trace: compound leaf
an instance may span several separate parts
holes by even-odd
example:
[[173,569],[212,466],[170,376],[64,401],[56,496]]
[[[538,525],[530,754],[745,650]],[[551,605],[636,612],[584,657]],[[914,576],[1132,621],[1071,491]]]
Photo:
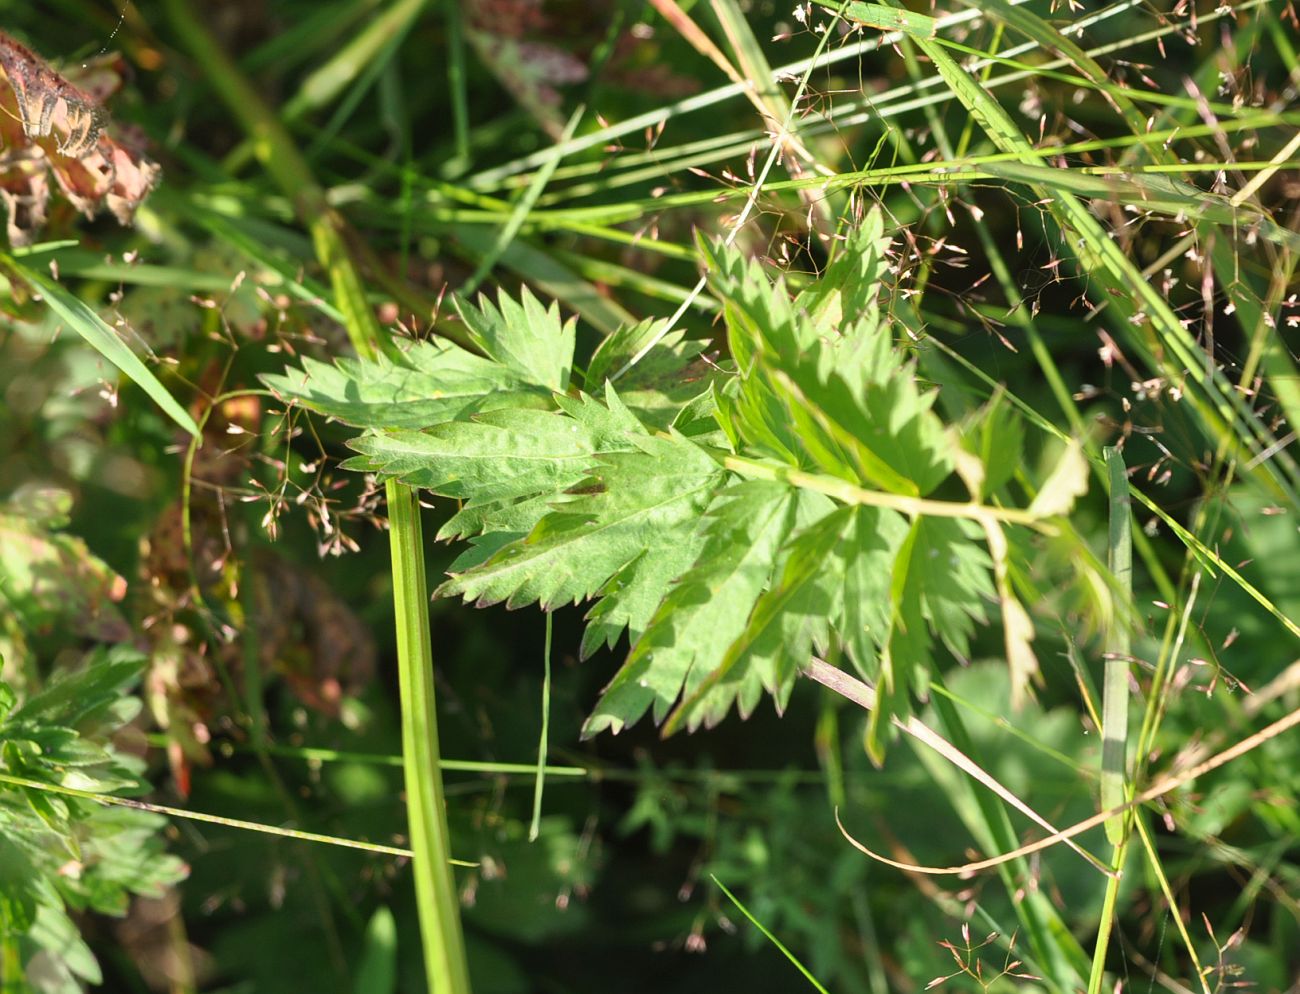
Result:
[[923,516],[916,518],[895,560],[891,580],[891,616],[888,637],[881,656],[877,706],[868,724],[868,749],[877,761],[883,756],[883,735],[891,716],[909,712],[908,693],[927,698],[935,633],[957,658],[968,659],[970,638],[976,622],[987,622],[986,607],[998,599],[991,575],[992,560],[979,541],[978,525],[958,519]]

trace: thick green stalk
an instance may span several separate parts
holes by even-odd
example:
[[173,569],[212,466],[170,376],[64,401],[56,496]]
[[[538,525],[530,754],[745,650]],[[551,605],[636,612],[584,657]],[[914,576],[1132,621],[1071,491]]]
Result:
[[1109,945],[1110,934],[1116,917],[1119,891],[1122,880],[1122,871],[1127,855],[1127,839],[1114,848],[1114,855],[1112,866],[1115,875],[1108,879],[1093,956],[1087,994],[1101,994],[1105,973],[1105,963]]
[[[1102,721],[1102,758],[1100,802],[1103,811],[1118,807],[1128,802],[1127,764],[1128,726],[1128,686],[1131,651],[1130,614],[1132,602],[1131,515],[1128,480],[1122,453],[1118,447],[1105,447],[1103,451],[1110,488],[1109,544],[1108,565],[1116,584],[1120,604],[1115,613],[1115,621],[1106,637],[1107,650],[1104,668]],[[1100,994],[1103,981],[1109,940],[1116,914],[1122,872],[1127,855],[1130,811],[1105,821],[1105,832],[1113,847],[1112,868],[1116,875],[1108,880],[1096,939],[1087,994]]]
[[[417,501],[411,489],[395,481],[387,484],[397,636],[404,767],[417,902],[429,989],[437,994],[468,994],[470,987],[457,896],[450,866],[449,836],[440,774],[423,542]],[[292,202],[301,221],[310,229],[319,264],[329,272],[336,305],[354,348],[363,357],[374,357],[386,346],[381,329],[368,302],[342,217],[329,206],[306,161],[279,119],[192,12],[186,0],[164,0],[173,27],[207,75],[208,80],[249,134],[255,153],[272,179]]]
[[455,883],[449,861],[450,845],[440,767],[428,613],[428,597],[419,506],[414,490],[390,480],[386,489],[391,535],[391,551],[398,652],[404,766],[411,850],[415,851],[414,875],[428,982],[432,992],[469,992],[470,986]]
[[[1109,542],[1108,565],[1123,599],[1122,606],[1113,613],[1115,619],[1107,636],[1104,667],[1102,722],[1102,762],[1100,786],[1100,803],[1103,810],[1119,807],[1126,802],[1127,771],[1129,676],[1131,653],[1130,630],[1132,560],[1131,555],[1131,516],[1128,480],[1122,453],[1118,447],[1105,447],[1103,453],[1108,472],[1110,491]],[[1120,815],[1108,820],[1105,826],[1107,838],[1117,847],[1127,836],[1126,816]]]

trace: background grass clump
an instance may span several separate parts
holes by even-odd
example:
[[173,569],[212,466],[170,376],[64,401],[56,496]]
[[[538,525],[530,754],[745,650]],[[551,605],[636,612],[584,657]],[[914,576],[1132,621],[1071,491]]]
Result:
[[[1286,3],[987,3],[908,10],[871,4],[366,0],[243,2],[51,0],[3,9],[0,187],[8,234],[0,275],[0,967],[6,990],[351,991],[840,990],[1295,990],[1299,967],[1300,466],[1294,461],[1300,333],[1297,14]],[[1097,815],[1088,832],[973,874],[928,874],[1010,852]]]

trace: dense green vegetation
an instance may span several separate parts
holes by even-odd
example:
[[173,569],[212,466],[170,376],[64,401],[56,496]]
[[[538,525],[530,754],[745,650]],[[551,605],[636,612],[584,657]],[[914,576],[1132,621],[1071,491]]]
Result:
[[1296,464],[1300,26],[1289,4],[980,2],[911,12],[893,4],[522,0],[51,1],[0,8],[0,197],[8,226],[0,273],[0,972],[4,992],[147,991],[914,991],[1295,990],[1300,970],[1300,465]]

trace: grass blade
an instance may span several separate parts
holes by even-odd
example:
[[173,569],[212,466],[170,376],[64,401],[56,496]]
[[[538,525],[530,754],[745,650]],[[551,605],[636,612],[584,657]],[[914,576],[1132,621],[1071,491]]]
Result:
[[710,878],[745,917],[780,951],[821,994],[830,994],[827,990],[793,954],[761,923],[750,912],[715,875],[710,874]]
[[[1206,370],[1208,375],[1184,396],[1213,439],[1221,441],[1234,455],[1248,458],[1277,441],[1205,355],[1159,291],[1150,283],[1084,204],[1068,192],[1058,190],[1055,196],[1040,192],[1058,226],[1067,233],[1080,269],[1097,279],[1103,288],[1117,292],[1112,305],[1125,307],[1126,331],[1134,320],[1149,321],[1167,355],[1157,356],[1139,336],[1127,335],[1130,345],[1172,382],[1181,382],[1182,370]],[[1001,151],[1014,153],[1023,164],[1036,165],[1035,151],[1002,106],[947,51],[943,43],[918,28],[906,31],[931,61],[948,86]],[[1275,466],[1265,462],[1267,486],[1298,504],[1287,481],[1277,477]],[[838,9],[851,18],[871,20],[865,4],[848,2]]]
[[138,385],[179,425],[195,438],[199,435],[199,429],[191,417],[166,388],[92,308],[74,295],[55,280],[6,256],[4,265],[38,289],[52,311],[111,363]]

